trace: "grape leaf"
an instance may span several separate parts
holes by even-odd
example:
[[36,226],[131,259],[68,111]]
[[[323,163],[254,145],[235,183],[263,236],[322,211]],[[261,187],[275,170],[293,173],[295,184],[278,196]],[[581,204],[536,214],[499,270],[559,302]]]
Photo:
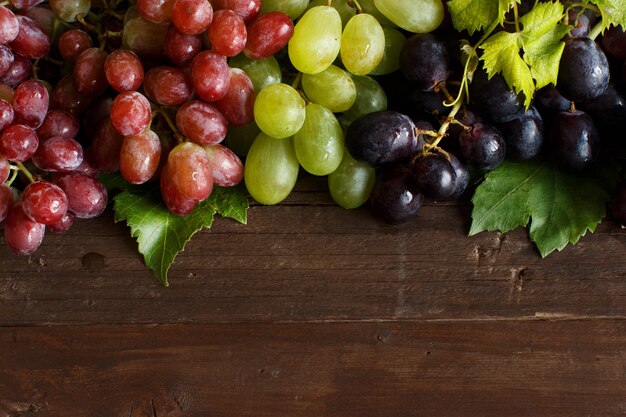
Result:
[[472,199],[474,206],[472,213],[472,223],[469,234],[474,235],[483,231],[499,231],[505,233],[519,226],[527,226],[531,221],[529,233],[531,239],[535,244],[543,258],[555,250],[562,250],[568,243],[575,244],[589,229],[592,233],[605,215],[605,204],[609,197],[609,193],[599,185],[594,178],[564,173],[547,162],[539,161],[521,163],[505,162],[496,169],[487,174],[485,180],[477,188]]
[[447,3],[451,16],[453,25],[458,31],[467,30],[470,35],[477,31],[483,30],[495,24],[503,24],[505,14],[510,8],[513,3],[521,0],[487,0],[452,0]]
[[[140,189],[131,188],[132,191],[121,191],[114,199],[115,222],[125,220],[131,231],[131,235],[137,239],[139,252],[143,255],[146,265],[163,285],[168,286],[168,271],[176,256],[184,249],[185,245],[195,233],[206,227],[211,227],[216,213],[226,217],[234,219],[245,224],[247,220],[247,213],[248,203],[247,196],[242,187],[226,188],[215,187],[211,196],[206,200],[200,203],[191,214],[184,216],[177,216],[168,211],[161,199],[158,187],[148,187]],[[124,187],[120,184],[111,178],[108,183]]]
[[622,28],[626,28],[626,0],[591,0],[590,2],[596,4],[602,15],[602,31],[612,25],[618,26],[622,26]]

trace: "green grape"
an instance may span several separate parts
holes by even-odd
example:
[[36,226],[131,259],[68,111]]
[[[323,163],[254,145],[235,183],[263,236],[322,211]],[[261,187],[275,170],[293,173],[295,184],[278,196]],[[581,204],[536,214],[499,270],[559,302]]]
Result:
[[307,8],[309,1],[307,0],[263,0],[261,13],[263,14],[275,11],[279,11],[284,13],[288,15],[292,20],[295,20],[302,15]]
[[293,139],[278,140],[261,132],[255,139],[251,146],[246,159],[244,171],[244,180],[249,193],[257,202],[267,205],[277,204],[289,195],[297,180],[299,169],[299,164],[294,150]]
[[377,81],[368,76],[352,76],[352,78],[356,87],[356,99],[352,107],[343,113],[344,118],[350,123],[357,118],[363,115],[378,111],[387,110],[387,97],[385,91]]
[[280,66],[273,56],[257,60],[253,60],[245,56],[245,54],[241,53],[229,60],[229,66],[241,69],[246,73],[252,82],[256,93],[268,85],[280,83],[282,79],[282,74]]
[[328,185],[331,196],[336,203],[340,206],[347,209],[354,209],[364,204],[368,199],[375,182],[375,169],[367,164],[362,162],[356,161],[345,149],[342,161],[336,170],[328,176]]
[[311,174],[320,176],[332,173],[338,166],[342,160],[344,149],[344,139],[341,127],[335,116],[330,110],[319,104],[311,103],[306,106],[306,117],[305,122],[300,130],[294,137],[294,143],[296,155],[301,166]]
[[433,31],[440,25],[444,18],[444,8],[442,0],[374,0],[374,3],[380,12],[400,27],[410,32],[417,33],[425,33]]
[[398,30],[391,27],[383,26],[383,29],[385,37],[385,51],[382,59],[378,66],[370,73],[374,75],[383,75],[392,73],[400,68],[399,60],[402,49],[406,41],[406,37]]
[[342,26],[341,17],[335,8],[328,6],[317,6],[308,10],[295,25],[293,35],[288,44],[288,54],[292,64],[299,72],[310,74],[318,73],[329,67],[338,56],[341,46]]
[[[350,18],[356,14],[356,8],[350,5],[347,0],[333,0],[331,6],[336,9],[339,14],[341,18],[342,24],[342,28],[348,22]],[[312,0],[309,4],[308,9],[318,6],[324,6],[328,4],[328,0]]]
[[364,14],[365,13],[370,14],[375,17],[380,24],[386,26],[397,27],[397,25],[390,20],[384,15],[379,11],[375,4],[374,0],[360,0],[359,3],[362,8]]
[[298,92],[292,87],[286,84],[281,83],[270,85],[262,89],[257,96],[254,105],[254,118],[261,131],[274,138],[286,138],[294,135],[301,127],[304,122],[305,116],[305,102]]
[[247,154],[254,140],[260,131],[256,123],[253,121],[241,126],[229,125],[228,128],[227,134],[224,140],[224,144],[240,157],[245,157]]
[[383,56],[385,48],[385,38],[383,29],[376,19],[371,15],[363,13],[356,15],[349,21],[344,29],[341,41],[340,56],[343,64],[347,70],[356,75],[365,75],[371,72],[380,62]]
[[146,20],[141,17],[136,17],[127,21],[124,27],[122,38],[123,47],[131,50],[143,58],[161,58],[165,39],[169,24],[160,24],[151,22]]
[[125,15],[124,13],[123,23],[125,26],[128,21],[137,17],[140,17],[141,15],[137,6],[135,5],[130,5],[126,10]]
[[356,88],[352,79],[348,73],[337,66],[332,65],[325,70],[317,74],[302,74],[302,87],[305,94],[312,102],[320,104],[327,108],[333,112],[342,112],[348,110],[353,104],[356,98]]
[[89,12],[91,8],[91,0],[49,0],[50,7],[57,17],[66,22],[76,22],[78,16],[85,17]]

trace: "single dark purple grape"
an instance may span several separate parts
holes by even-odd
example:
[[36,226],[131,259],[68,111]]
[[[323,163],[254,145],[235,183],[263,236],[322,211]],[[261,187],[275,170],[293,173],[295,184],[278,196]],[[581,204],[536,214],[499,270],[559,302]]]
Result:
[[597,129],[590,116],[586,113],[579,110],[560,112],[553,116],[549,137],[550,149],[555,162],[564,169],[571,172],[580,172],[593,165],[598,154],[600,143],[600,138]]
[[587,100],[598,96],[604,92],[608,86],[610,77],[609,70],[609,63],[604,53],[595,41],[585,37],[586,38],[571,38],[567,40],[560,60],[558,77],[556,86],[560,93],[566,98],[573,101]]
[[494,169],[501,164],[505,157],[506,153],[506,144],[500,131],[494,127],[480,122],[471,126],[470,129],[466,130],[460,135],[459,139],[462,155],[468,163],[478,168],[488,171]]
[[417,156],[414,160],[412,170],[412,177],[419,191],[425,196],[431,199],[441,201],[446,200],[454,193],[456,185],[455,180],[456,173],[449,159],[442,153],[435,151]]
[[[464,131],[464,127],[461,125],[452,123],[448,128],[446,136],[440,144],[441,147],[448,152],[452,152],[456,155],[461,155],[459,140],[460,135]],[[466,126],[470,126],[476,123],[484,121],[483,119],[471,110],[465,108],[459,111],[455,117],[456,120]]]
[[570,108],[570,101],[561,95],[559,91],[552,84],[536,91],[533,104],[540,112],[545,114],[554,112],[565,111]]
[[626,131],[626,100],[623,95],[619,93],[613,85],[609,85],[605,92],[595,98],[577,103],[577,108],[589,114],[592,118],[603,140],[614,145],[621,146],[623,148],[626,143],[624,139],[624,134]]
[[447,80],[451,72],[449,62],[450,61],[446,43],[437,36],[431,33],[425,33],[421,34],[414,34],[407,40],[402,49],[400,56],[400,68],[405,77],[416,85],[419,89],[430,91],[439,83]]
[[611,217],[618,223],[623,226],[626,226],[626,183],[622,181],[616,188],[613,192],[611,199],[608,206]]
[[539,112],[534,106],[530,106],[529,110],[519,118],[505,123],[500,124],[497,126],[502,134],[506,144],[507,157],[513,160],[520,161],[529,160],[535,157],[540,152],[543,143],[544,131],[543,120]]
[[403,160],[421,150],[423,144],[416,135],[414,122],[406,115],[393,111],[377,111],[357,118],[348,128],[345,139],[346,146],[351,155],[357,160],[374,165]]
[[614,57],[622,61],[626,60],[626,33],[621,27],[617,26],[612,26],[607,30],[603,33],[601,40],[601,44],[605,52]]
[[459,199],[463,195],[469,184],[470,180],[470,174],[467,166],[462,162],[452,153],[448,153],[450,160],[450,162],[455,172],[455,187],[454,191],[448,199],[453,200]]
[[523,94],[519,95],[512,91],[501,74],[497,74],[489,79],[485,70],[481,68],[475,72],[473,79],[469,87],[470,95],[470,103],[475,111],[485,118],[495,123],[503,123],[515,119],[524,113]]
[[376,181],[369,198],[371,209],[375,216],[388,223],[393,224],[398,224],[405,223],[416,215],[423,202],[423,197],[411,179],[411,171],[409,167],[401,164],[389,164],[379,169],[377,176]]
[[580,12],[575,8],[570,10],[568,14],[569,22],[573,27],[568,34],[570,37],[575,38],[585,37],[589,34],[590,28],[590,21],[589,17],[585,14]]

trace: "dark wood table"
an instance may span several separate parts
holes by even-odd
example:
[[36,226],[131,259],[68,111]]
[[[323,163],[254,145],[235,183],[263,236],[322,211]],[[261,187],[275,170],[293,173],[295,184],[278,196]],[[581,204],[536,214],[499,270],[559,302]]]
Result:
[[469,238],[470,204],[427,204],[416,219],[402,226],[388,226],[373,219],[365,208],[347,212],[331,203],[323,181],[302,181],[286,202],[274,207],[252,206],[247,226],[223,219],[193,238],[170,271],[170,288],[160,286],[145,267],[125,224],[114,224],[110,211],[98,220],[79,221],[67,235],[47,235],[43,247],[30,257],[17,257],[0,244],[0,416],[104,417],[175,416],[358,416],[626,416],[626,231],[607,221],[575,246],[542,260],[522,229],[509,234],[485,233]]

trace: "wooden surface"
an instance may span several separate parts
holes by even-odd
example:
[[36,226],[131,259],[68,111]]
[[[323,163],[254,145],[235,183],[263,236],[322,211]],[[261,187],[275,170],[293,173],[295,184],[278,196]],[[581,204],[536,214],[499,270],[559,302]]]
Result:
[[277,207],[251,207],[247,226],[219,218],[212,229],[196,235],[170,271],[170,288],[161,287],[145,268],[125,225],[113,223],[110,211],[100,219],[78,222],[68,235],[47,235],[43,247],[31,257],[15,257],[0,243],[0,416],[127,417],[199,416],[623,416],[626,409],[626,232],[607,221],[575,246],[542,260],[522,230],[505,235],[490,232],[468,238],[470,205],[428,203],[408,225],[388,226],[373,219],[365,208],[348,212],[331,203],[322,181],[304,179],[289,199]]

